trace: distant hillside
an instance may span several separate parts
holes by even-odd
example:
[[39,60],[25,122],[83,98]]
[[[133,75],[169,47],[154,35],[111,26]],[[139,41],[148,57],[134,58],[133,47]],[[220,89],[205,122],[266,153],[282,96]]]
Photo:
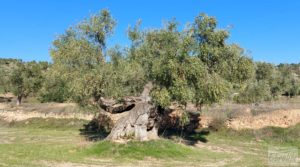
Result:
[[291,64],[280,64],[279,63],[278,68],[281,68],[285,67],[290,68],[288,69],[295,73],[299,76],[300,76],[300,63],[297,64],[293,63]]
[[[17,66],[15,65],[19,62],[23,62],[21,60],[9,58],[8,59],[4,58],[0,58],[0,69],[7,71],[11,71],[12,69],[13,68]],[[1,72],[3,72],[2,70]]]

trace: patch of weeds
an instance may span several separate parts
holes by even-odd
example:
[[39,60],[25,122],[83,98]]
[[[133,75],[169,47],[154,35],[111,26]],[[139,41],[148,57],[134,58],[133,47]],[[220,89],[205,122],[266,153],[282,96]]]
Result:
[[221,130],[221,129],[226,127],[226,122],[228,119],[227,115],[223,113],[221,113],[217,115],[214,115],[214,117],[212,117],[212,121],[209,124],[209,129],[216,131]]

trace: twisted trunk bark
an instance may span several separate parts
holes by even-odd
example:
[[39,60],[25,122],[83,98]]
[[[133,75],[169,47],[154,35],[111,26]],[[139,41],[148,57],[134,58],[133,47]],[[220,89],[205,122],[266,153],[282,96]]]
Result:
[[101,107],[108,112],[112,114],[122,113],[123,112],[127,112],[127,114],[118,120],[116,122],[110,133],[106,139],[111,141],[130,140],[136,140],[143,141],[153,139],[157,139],[158,137],[157,116],[155,106],[150,103],[151,99],[150,96],[150,92],[153,87],[152,83],[149,83],[144,86],[144,90],[140,97],[136,97],[128,96],[123,98],[120,103],[112,99],[107,100],[101,97],[99,103]]
[[132,110],[128,111],[128,115],[118,120],[115,125],[111,132],[107,138],[109,140],[115,141],[122,140],[135,140],[144,141],[152,139],[157,139],[158,137],[158,132],[157,130],[155,109],[152,105],[147,102],[141,102],[136,104],[134,108]]
[[[189,124],[182,126],[180,122],[182,116],[184,112],[184,108],[178,104],[171,106],[167,109],[158,108],[151,103],[150,92],[153,86],[150,82],[144,86],[144,90],[141,96],[135,97],[124,97],[119,103],[112,99],[107,99],[101,98],[99,102],[100,106],[109,113],[111,119],[113,123],[112,129],[106,139],[112,141],[119,141],[136,140],[143,141],[155,139],[158,139],[158,130],[162,128],[165,129],[174,129],[179,128],[183,129],[187,131],[192,131],[198,127],[199,123],[199,115],[188,112]],[[114,120],[114,116],[118,116],[118,120]]]

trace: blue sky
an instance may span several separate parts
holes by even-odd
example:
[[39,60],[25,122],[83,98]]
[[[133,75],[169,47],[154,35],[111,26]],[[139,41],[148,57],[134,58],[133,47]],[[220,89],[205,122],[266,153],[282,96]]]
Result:
[[104,8],[109,9],[118,23],[113,37],[109,39],[108,43],[110,46],[116,43],[123,45],[128,45],[126,31],[129,25],[134,25],[138,19],[143,19],[143,27],[152,28],[161,27],[163,20],[169,20],[174,17],[183,25],[188,22],[192,22],[195,16],[203,12],[216,17],[218,20],[220,29],[232,26],[230,42],[236,43],[247,50],[256,61],[265,61],[273,63],[300,63],[300,0],[189,0],[126,0],[37,0],[0,0],[0,58],[16,58],[25,60],[50,61],[49,50],[51,43],[57,35],[64,32],[68,27],[77,23],[91,14],[96,12]]

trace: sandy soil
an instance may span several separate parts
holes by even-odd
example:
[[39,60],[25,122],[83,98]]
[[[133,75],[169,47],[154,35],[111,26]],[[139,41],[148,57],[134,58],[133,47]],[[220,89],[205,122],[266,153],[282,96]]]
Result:
[[[41,104],[41,109],[37,108],[36,110],[29,109],[25,107],[20,107],[16,108],[4,103],[0,103],[0,117],[8,121],[20,121],[25,120],[31,118],[54,118],[59,119],[70,118],[74,118],[86,120],[92,120],[94,114],[83,113],[77,112],[54,112],[57,110],[61,110],[67,107],[74,107],[75,104],[71,103],[67,104],[57,104],[53,103],[49,104]],[[260,115],[253,116],[246,111],[249,114],[244,114],[244,115],[234,119],[227,121],[227,126],[236,130],[243,129],[260,129],[268,126],[283,127],[283,128],[295,125],[300,123],[300,109],[292,109],[288,110],[279,110],[266,113],[258,114]],[[201,117],[201,123],[204,127],[208,125],[212,118],[206,117]],[[51,112],[39,111],[45,108]]]
[[299,123],[300,123],[300,109],[294,109],[290,110],[282,110],[274,111],[267,113],[260,114],[255,116],[250,116],[240,117],[227,122],[229,127],[237,130],[242,129],[260,129],[268,126],[281,127],[285,128],[286,127],[293,126]]
[[67,107],[74,107],[74,103],[64,104],[45,104],[46,107],[43,106],[43,108],[47,108],[47,110],[55,111],[51,112],[39,111],[43,109],[29,109],[25,107],[13,107],[8,104],[2,103],[0,103],[0,117],[5,120],[10,122],[11,121],[21,121],[26,120],[32,118],[53,118],[60,119],[73,118],[87,120],[92,120],[95,114],[91,114],[79,112],[55,112],[56,111],[62,110]]

